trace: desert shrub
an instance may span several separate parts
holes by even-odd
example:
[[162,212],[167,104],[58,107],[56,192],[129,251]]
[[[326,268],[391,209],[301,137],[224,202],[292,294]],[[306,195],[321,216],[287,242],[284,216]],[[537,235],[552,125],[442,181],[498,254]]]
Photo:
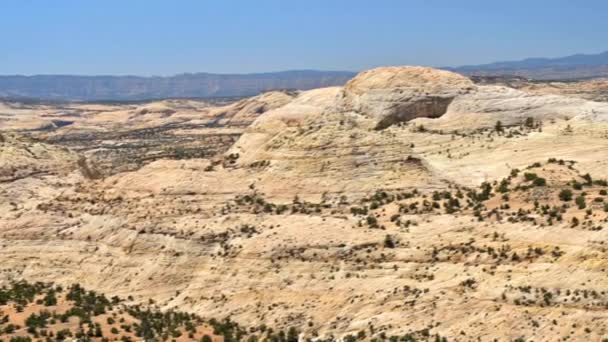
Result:
[[498,192],[502,193],[506,193],[510,190],[508,188],[509,182],[505,179],[503,179],[500,183],[500,184],[497,189]]
[[532,181],[539,177],[534,173],[524,173],[524,179],[527,181]]
[[386,235],[384,241],[384,246],[387,248],[395,248],[395,243],[391,235]]
[[567,201],[571,201],[573,197],[573,193],[572,191],[568,189],[563,189],[565,190],[560,191],[559,196],[558,194],[560,200],[567,202]]
[[593,181],[592,182],[592,177],[588,173],[584,175],[583,174],[583,179],[585,179],[586,183],[586,185],[592,185]]
[[583,196],[577,196],[575,200],[575,202],[580,210],[586,208],[586,204],[585,197]]
[[494,128],[497,133],[501,133],[504,132],[504,128],[501,121],[497,121]]
[[525,120],[524,125],[528,128],[533,128],[535,127],[534,123],[534,119],[531,117],[527,117]]
[[55,295],[55,291],[51,289],[52,290],[49,290],[45,296],[44,301],[44,305],[47,306],[53,306],[57,304],[57,299]]
[[538,177],[533,180],[533,185],[538,187],[545,186],[546,184],[546,179],[544,178]]
[[579,221],[578,218],[574,217],[573,216],[571,223],[572,221],[572,227],[575,227],[579,225]]
[[374,228],[378,227],[377,219],[374,216],[368,215],[366,219],[367,224],[371,227]]
[[582,190],[583,186],[584,185],[576,181],[573,181],[572,184],[573,189],[578,190]]

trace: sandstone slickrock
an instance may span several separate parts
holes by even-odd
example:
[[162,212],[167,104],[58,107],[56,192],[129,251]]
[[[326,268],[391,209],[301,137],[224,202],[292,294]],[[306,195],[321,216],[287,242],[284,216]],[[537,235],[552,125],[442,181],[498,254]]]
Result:
[[342,110],[353,111],[367,115],[377,120],[376,128],[382,129],[399,122],[405,122],[418,117],[426,117],[435,118],[444,114],[448,106],[456,96],[467,93],[475,89],[475,85],[466,77],[451,72],[422,67],[382,67],[360,73],[346,84],[340,95],[340,106]]
[[[271,93],[226,104],[165,101],[161,104],[89,105],[69,114],[75,124],[47,131],[33,130],[40,122],[58,117],[65,108],[6,105],[3,111],[0,169],[5,181],[0,182],[0,282],[23,278],[68,284],[74,282],[111,294],[134,295],[137,301],[155,300],[165,309],[177,307],[211,317],[229,316],[246,326],[299,327],[304,337],[336,339],[363,331],[367,337],[425,331],[456,340],[531,338],[550,341],[561,339],[600,340],[607,335],[608,306],[607,250],[607,190],[608,104],[559,95],[541,95],[494,85],[475,85],[460,76],[426,68],[392,66],[360,74],[347,85],[295,93]],[[112,142],[133,155],[144,143],[150,160],[119,169],[132,158],[114,159],[118,169],[96,180],[85,176],[78,164],[79,157],[92,152],[81,148],[89,134],[107,150]],[[219,146],[207,155],[181,153],[153,154],[154,149],[164,151],[174,143],[194,151]],[[230,131],[233,139],[201,141],[200,137]],[[76,129],[84,142],[61,145]],[[48,174],[23,172],[38,165],[48,165]],[[111,123],[120,120],[124,135],[116,136]],[[15,169],[24,174],[18,180],[3,176]],[[561,190],[573,191],[570,201],[560,199]]]
[[571,82],[525,83],[518,88],[528,92],[544,95],[551,94],[568,96],[573,97],[578,97],[593,101],[608,102],[608,79],[597,79],[599,80],[594,80],[575,82]]

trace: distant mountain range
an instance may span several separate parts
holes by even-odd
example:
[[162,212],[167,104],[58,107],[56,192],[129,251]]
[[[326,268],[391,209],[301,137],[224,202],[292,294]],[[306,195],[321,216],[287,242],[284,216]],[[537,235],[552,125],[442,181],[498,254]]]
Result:
[[507,75],[527,77],[531,79],[544,80],[559,79],[563,80],[574,79],[583,79],[603,77],[608,77],[608,51],[597,54],[577,54],[569,56],[556,58],[529,58],[518,61],[507,61],[478,65],[470,65],[458,67],[450,67],[442,68],[467,75],[488,76]]
[[329,86],[341,85],[354,76],[355,72],[333,71],[296,70],[291,71],[249,74],[217,74],[203,73],[183,74],[167,77],[111,76],[74,76],[68,75],[0,76],[0,97],[14,99],[71,100],[97,101],[102,100],[139,100],[165,98],[198,98],[244,96],[254,95],[267,90],[286,89],[310,89]]
[[[198,98],[251,96],[264,91],[280,89],[297,89],[304,90],[329,86],[344,85],[356,72],[341,71],[296,70],[292,71],[246,74],[221,74],[201,73],[183,74],[166,77],[114,76],[74,76],[70,75],[0,76],[0,98],[19,99],[101,101],[99,100],[128,101],[167,98]],[[508,61],[479,65],[441,68],[471,76],[517,76],[539,80],[569,80],[608,77],[608,51],[597,54],[579,54],[558,58],[530,58],[518,61]]]

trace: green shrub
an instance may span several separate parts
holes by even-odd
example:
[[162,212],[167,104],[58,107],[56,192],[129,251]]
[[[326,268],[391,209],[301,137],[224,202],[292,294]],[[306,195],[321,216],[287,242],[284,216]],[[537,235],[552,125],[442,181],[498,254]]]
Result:
[[387,248],[395,248],[395,243],[390,235],[386,235],[385,238],[384,242],[384,246]]
[[371,227],[374,228],[378,227],[377,220],[374,216],[368,215],[366,219],[367,224]]
[[560,200],[563,201],[567,202],[572,200],[573,196],[573,192],[572,191],[568,189],[564,189],[558,195]]
[[546,179],[544,178],[538,177],[533,180],[533,185],[538,187],[545,186],[546,184]]
[[577,196],[575,200],[575,202],[580,210],[586,208],[586,204],[585,197],[583,196]]
[[495,131],[499,133],[505,132],[504,131],[504,129],[501,121],[497,121],[495,124]]

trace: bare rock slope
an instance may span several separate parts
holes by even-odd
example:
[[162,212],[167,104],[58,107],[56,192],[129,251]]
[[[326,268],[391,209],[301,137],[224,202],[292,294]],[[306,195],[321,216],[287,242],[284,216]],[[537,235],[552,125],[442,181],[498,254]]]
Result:
[[384,67],[362,72],[346,84],[340,95],[341,109],[348,111],[353,111],[365,114],[377,120],[376,128],[381,129],[399,122],[405,122],[418,117],[428,117],[435,118],[444,114],[448,106],[456,96],[467,93],[475,89],[473,83],[466,77],[449,72],[422,67]]
[[[11,137],[0,142],[0,170],[37,164],[33,158],[21,163],[21,144],[49,151],[41,161],[56,171],[47,174],[25,173],[25,177],[0,182],[0,282],[21,279],[77,283],[111,294],[132,295],[141,302],[153,298],[163,309],[178,308],[209,317],[230,317],[245,326],[296,327],[304,339],[380,338],[384,337],[459,340],[600,340],[608,335],[606,256],[608,169],[608,104],[557,95],[539,95],[504,87],[475,85],[461,76],[425,67],[380,68],[358,75],[343,88],[333,87],[288,94],[273,94],[208,108],[171,105],[174,113],[147,107],[147,113],[131,108],[90,108],[79,129],[89,133],[96,122],[125,109],[131,115],[155,115],[145,126],[154,127],[154,122],[182,118],[189,126],[202,119],[215,125],[180,127],[173,135],[198,130],[200,134],[226,129],[236,132],[235,142],[209,157],[168,155],[127,170],[91,179],[78,163],[79,153],[58,148],[55,142],[34,133],[38,141],[12,137],[16,129],[4,129],[2,135]],[[246,127],[222,126],[228,117],[254,120]],[[28,108],[28,121],[48,114],[53,108]],[[129,120],[124,131],[139,130],[145,122]],[[51,131],[56,139],[75,128],[63,127]],[[15,125],[21,119],[10,117],[5,122]]]

